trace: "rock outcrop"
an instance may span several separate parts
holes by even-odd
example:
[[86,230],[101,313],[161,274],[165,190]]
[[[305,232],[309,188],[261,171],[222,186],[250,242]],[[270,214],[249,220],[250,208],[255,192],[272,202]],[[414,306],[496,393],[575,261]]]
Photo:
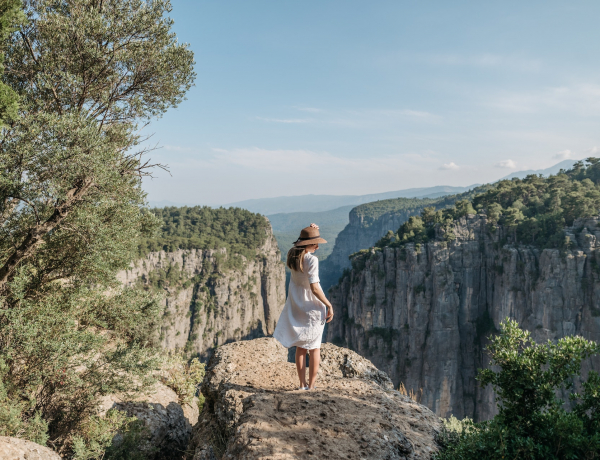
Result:
[[209,364],[202,389],[206,402],[190,446],[190,458],[197,460],[222,459],[285,459],[308,458],[345,459],[428,459],[437,448],[435,437],[440,428],[439,420],[431,411],[393,389],[392,383],[386,374],[376,369],[370,362],[351,351],[331,344],[323,344],[321,369],[317,383],[317,391],[295,390],[298,385],[295,364],[287,361],[288,352],[274,338],[263,338],[228,344],[217,349]]
[[180,402],[178,396],[172,389],[161,383],[156,383],[152,390],[147,394],[133,400],[126,398],[122,398],[117,395],[110,395],[103,398],[100,407],[100,415],[105,414],[110,409],[115,409],[126,412],[128,416],[135,416],[138,420],[142,421],[147,429],[142,447],[153,454],[146,454],[147,459],[174,460],[179,460],[183,457],[190,440],[193,426],[197,423],[199,413],[196,401],[191,405]]
[[169,278],[177,280],[166,287],[157,286],[165,290],[164,313],[161,335],[162,346],[167,349],[182,349],[207,358],[212,348],[231,341],[271,335],[285,303],[285,272],[276,241],[269,226],[264,244],[256,250],[256,257],[251,260],[246,259],[236,267],[224,270],[218,269],[230,255],[224,250],[179,250],[172,252],[154,252],[139,260],[128,270],[120,273],[119,278],[125,285],[146,284],[157,284],[153,277],[157,273],[169,273]]
[[11,437],[0,437],[0,460],[61,460],[60,456],[49,448],[40,445],[30,441]]
[[422,208],[420,207],[397,211],[389,211],[374,219],[366,217],[361,211],[359,206],[350,211],[348,224],[336,238],[332,252],[322,264],[320,271],[321,283],[325,291],[335,284],[344,270],[351,267],[349,256],[362,249],[371,247],[390,230],[395,232],[411,216],[420,214]]
[[[510,235],[501,228],[492,234],[488,229],[486,216],[471,215],[461,219],[453,229],[457,239],[451,243],[439,242],[373,251],[329,293],[339,313],[326,331],[328,340],[348,347],[367,357],[390,376],[396,385],[403,382],[407,388],[423,394],[422,402],[440,416],[472,417],[478,420],[490,419],[497,411],[492,388],[480,388],[475,379],[478,368],[486,367],[487,359],[484,350],[489,334],[496,332],[505,317],[514,318],[539,341],[554,340],[575,334],[600,342],[600,231],[598,219],[577,220],[566,232],[572,248],[564,251],[510,245]],[[591,368],[600,369],[600,360],[584,362],[584,373]]]

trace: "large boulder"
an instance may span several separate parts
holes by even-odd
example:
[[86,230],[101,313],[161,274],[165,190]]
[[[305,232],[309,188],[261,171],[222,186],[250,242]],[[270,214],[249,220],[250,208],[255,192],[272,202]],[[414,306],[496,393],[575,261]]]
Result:
[[0,437],[0,460],[61,460],[60,456],[49,448],[40,445],[33,442],[12,437]]
[[196,402],[191,405],[180,403],[178,396],[172,389],[161,383],[157,383],[149,393],[136,399],[132,400],[115,395],[108,396],[101,401],[101,414],[111,409],[115,409],[126,412],[130,416],[134,416],[143,421],[147,431],[145,446],[149,451],[155,451],[154,455],[148,455],[148,459],[173,460],[179,460],[183,458],[191,437],[193,425],[197,423],[199,411]]
[[342,458],[347,459],[429,459],[438,448],[435,439],[440,429],[439,418],[428,409],[395,390],[386,374],[378,370],[366,359],[349,350],[323,343],[321,368],[316,391],[297,390],[298,384],[295,365],[287,361],[287,350],[271,337],[228,344],[218,348],[209,364],[202,388],[206,399],[205,407],[196,426],[187,458],[191,460],[244,459]]

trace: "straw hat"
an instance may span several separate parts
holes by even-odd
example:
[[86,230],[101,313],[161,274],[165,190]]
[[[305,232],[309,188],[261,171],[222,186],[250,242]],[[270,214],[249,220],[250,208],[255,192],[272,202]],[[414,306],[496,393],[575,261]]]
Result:
[[327,243],[327,241],[320,237],[319,229],[312,227],[306,227],[301,230],[300,237],[294,242],[294,246],[298,247],[299,246],[305,246],[315,244],[323,243]]

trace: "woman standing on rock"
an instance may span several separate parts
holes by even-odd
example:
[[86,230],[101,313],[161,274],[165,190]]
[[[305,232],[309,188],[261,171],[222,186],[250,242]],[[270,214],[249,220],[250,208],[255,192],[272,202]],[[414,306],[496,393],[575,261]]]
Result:
[[[302,230],[299,237],[287,254],[287,265],[291,271],[291,277],[289,285],[287,301],[275,328],[274,336],[285,348],[296,347],[295,361],[300,382],[300,389],[309,390],[314,390],[320,362],[320,346],[325,323],[331,321],[334,315],[332,306],[326,297],[320,285],[318,269],[318,260],[313,254],[319,247],[319,243],[327,243],[324,239],[320,237],[319,228],[316,224],[312,224]],[[306,355],[309,351],[309,381],[306,383]]]

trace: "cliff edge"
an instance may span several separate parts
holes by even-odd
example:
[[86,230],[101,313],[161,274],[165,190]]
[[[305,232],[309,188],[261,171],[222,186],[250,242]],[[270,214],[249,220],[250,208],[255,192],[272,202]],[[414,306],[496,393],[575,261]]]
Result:
[[[600,342],[600,218],[578,219],[564,231],[570,242],[570,249],[545,249],[508,243],[511,233],[502,227],[495,232],[490,231],[486,215],[471,214],[456,221],[452,229],[457,238],[453,242],[433,241],[422,245],[408,244],[404,247],[377,248],[355,260],[354,267],[330,293],[331,302],[338,308],[338,319],[329,325],[326,339],[357,351],[387,373],[396,384],[403,382],[408,390],[423,391],[423,403],[440,416],[470,417],[478,421],[491,419],[498,411],[492,387],[481,388],[476,381],[477,369],[488,367],[488,357],[485,351],[489,335],[497,332],[501,322],[507,317],[517,320],[522,327],[530,331],[536,342],[554,341],[565,336],[577,335]],[[600,360],[593,358],[583,362],[583,372],[600,369]]]
[[346,459],[429,459],[437,449],[435,438],[440,427],[439,420],[430,410],[396,391],[387,375],[374,367],[368,360],[349,350],[327,343],[322,346],[322,362],[316,391],[295,390],[298,386],[295,364],[288,362],[288,351],[272,338],[261,338],[253,340],[228,344],[218,348],[210,361],[202,388],[206,402],[198,423],[195,427],[188,458],[195,460],[224,459],[285,459],[308,458]]
[[285,270],[280,258],[280,253],[270,225],[265,228],[265,241],[255,249],[255,258],[242,258],[240,263],[225,269],[225,262],[233,256],[225,248],[215,249],[194,249],[152,252],[136,262],[127,270],[119,273],[118,279],[128,287],[137,285],[156,289],[164,295],[164,309],[160,335],[161,346],[166,349],[182,349],[205,359],[209,356],[213,347],[217,347],[227,342],[250,339],[272,334],[277,320],[285,303]]

